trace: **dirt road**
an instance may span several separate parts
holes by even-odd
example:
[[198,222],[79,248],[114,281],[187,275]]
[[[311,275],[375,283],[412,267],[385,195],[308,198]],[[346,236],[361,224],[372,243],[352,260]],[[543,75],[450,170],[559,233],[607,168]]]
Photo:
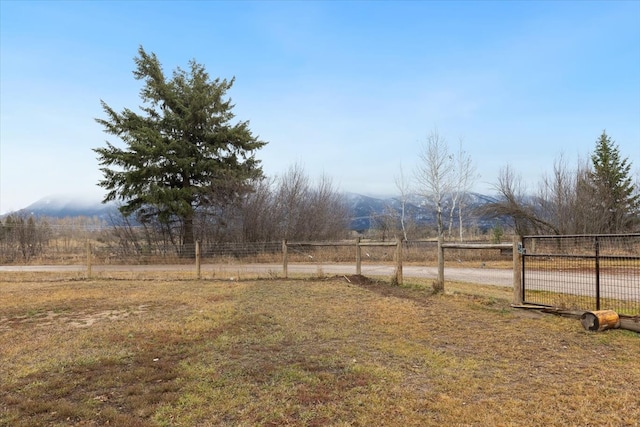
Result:
[[[580,295],[595,295],[595,277],[591,275],[576,275],[576,273],[556,271],[551,274],[545,274],[532,269],[525,278],[527,290],[547,290],[553,292],[569,289],[571,294]],[[513,286],[513,271],[509,269],[471,268],[447,268],[445,270],[445,280],[508,287]],[[640,301],[640,277],[622,277],[604,273],[600,278],[601,297],[636,301]],[[251,273],[277,276],[282,274],[282,264],[202,264],[201,269],[203,274],[210,272],[243,273]],[[330,275],[355,274],[355,266],[350,264],[305,264],[295,263],[288,266],[289,274],[305,274]],[[196,271],[194,265],[94,265],[91,270],[95,272]],[[45,265],[15,266],[0,266],[0,273],[5,272],[81,272],[87,270],[85,265]],[[433,279],[437,278],[437,267],[421,266],[403,266],[403,276],[407,278],[411,277]],[[363,275],[371,277],[392,277],[395,273],[395,267],[390,265],[364,265],[360,268]]]
[[[503,286],[512,286],[513,275],[511,270],[466,268],[447,268],[445,272],[446,280]],[[282,274],[282,264],[203,264],[201,268],[202,272],[212,271],[241,272],[267,274],[271,273]],[[194,265],[93,265],[91,271],[98,272],[188,271],[195,271]],[[344,264],[296,264],[288,265],[289,274],[313,274],[317,273],[325,275],[346,274],[355,274],[355,266]],[[87,270],[85,265],[31,265],[25,266],[11,265],[9,266],[0,266],[0,272],[81,272]],[[437,268],[422,266],[403,266],[403,273],[404,277],[437,278]],[[362,275],[371,276],[389,277],[395,275],[395,267],[388,265],[363,265],[361,269]]]

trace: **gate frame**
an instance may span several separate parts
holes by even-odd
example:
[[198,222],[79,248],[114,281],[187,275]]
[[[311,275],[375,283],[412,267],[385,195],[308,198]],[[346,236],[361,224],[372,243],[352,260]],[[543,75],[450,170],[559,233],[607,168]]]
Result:
[[[640,233],[627,233],[625,234],[586,234],[564,235],[532,235],[522,236],[519,252],[521,252],[521,298],[522,304],[527,304],[551,307],[551,305],[539,303],[528,303],[526,300],[526,257],[549,257],[553,258],[557,257],[570,258],[593,259],[594,263],[595,287],[594,291],[595,293],[594,297],[596,301],[596,305],[595,310],[601,310],[600,267],[600,259],[627,259],[631,258],[635,259],[640,257],[632,256],[600,255],[600,238],[606,237],[610,238],[615,237],[640,237]],[[526,254],[526,239],[569,239],[571,238],[592,238],[594,243],[593,248],[593,255],[557,254]]]

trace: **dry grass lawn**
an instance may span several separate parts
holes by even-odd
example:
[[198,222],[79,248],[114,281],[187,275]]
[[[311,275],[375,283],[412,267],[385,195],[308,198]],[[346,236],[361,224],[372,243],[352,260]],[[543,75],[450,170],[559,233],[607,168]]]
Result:
[[446,295],[432,295],[426,282],[400,287],[353,276],[309,280],[122,280],[0,281],[0,425],[5,426],[374,426],[571,426],[639,426],[640,414],[640,335],[629,331],[586,332],[576,320],[512,309],[509,305],[510,292],[506,289],[448,283]]

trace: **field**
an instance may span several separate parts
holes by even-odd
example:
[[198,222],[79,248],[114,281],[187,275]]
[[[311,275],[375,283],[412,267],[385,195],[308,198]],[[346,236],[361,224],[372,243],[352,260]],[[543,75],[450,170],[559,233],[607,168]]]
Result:
[[282,426],[424,426],[435,425],[488,426],[557,425],[638,426],[640,418],[640,334],[616,329],[595,334],[584,330],[577,320],[510,308],[510,289],[449,283],[445,295],[431,295],[429,282],[416,279],[402,288],[358,276],[267,280],[81,279],[47,280],[5,275],[0,282],[0,426]]

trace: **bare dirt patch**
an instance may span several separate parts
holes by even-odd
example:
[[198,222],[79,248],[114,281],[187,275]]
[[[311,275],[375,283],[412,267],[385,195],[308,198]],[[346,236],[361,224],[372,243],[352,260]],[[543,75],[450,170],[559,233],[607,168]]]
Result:
[[89,327],[97,322],[122,320],[134,315],[139,315],[147,311],[149,307],[146,305],[139,305],[141,306],[124,309],[105,310],[96,312],[88,311],[79,311],[75,312],[63,311],[47,311],[40,313],[28,314],[12,317],[0,317],[0,330],[29,325],[29,326],[46,327],[56,324],[64,324],[71,328],[82,328]]

